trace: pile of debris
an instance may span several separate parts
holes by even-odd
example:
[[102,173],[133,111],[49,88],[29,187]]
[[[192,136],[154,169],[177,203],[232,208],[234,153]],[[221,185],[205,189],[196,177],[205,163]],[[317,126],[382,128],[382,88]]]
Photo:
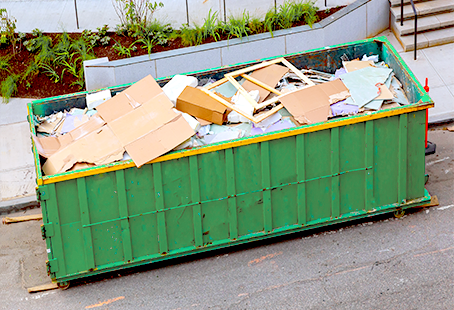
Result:
[[234,139],[277,131],[307,124],[319,123],[332,118],[367,113],[378,110],[409,104],[400,83],[386,64],[378,62],[378,56],[364,56],[362,60],[344,61],[342,66],[334,74],[308,69],[299,70],[284,58],[279,58],[225,74],[222,79],[200,85],[196,77],[177,75],[161,88],[150,75],[112,97],[109,89],[87,95],[85,109],[74,108],[69,111],[60,112],[44,117],[35,117],[37,136],[33,137],[39,154],[46,159],[42,169],[46,176],[110,163],[131,158],[137,167],[173,150],[187,149]]

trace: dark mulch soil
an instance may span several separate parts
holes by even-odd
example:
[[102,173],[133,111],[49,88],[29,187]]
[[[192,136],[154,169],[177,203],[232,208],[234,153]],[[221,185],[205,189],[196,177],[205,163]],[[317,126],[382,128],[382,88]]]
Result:
[[[40,73],[27,81],[32,85],[26,88],[26,83],[22,82],[18,84],[18,89],[14,96],[25,98],[42,98],[66,94],[81,91],[80,87],[75,85],[71,86],[71,83],[75,82],[76,78],[65,72],[62,80],[57,83],[52,82],[47,75]],[[19,74],[25,70],[35,55],[27,51],[27,49],[19,45],[14,56],[11,46],[4,48],[0,48],[0,57],[5,56],[10,56],[10,72]],[[92,49],[97,58],[103,57],[107,57],[111,60],[115,60],[125,58],[125,56],[119,56],[116,51],[112,48],[116,41],[120,43],[124,46],[129,46],[137,39],[129,37],[117,35],[116,33],[110,32],[106,34],[112,38],[108,46],[96,46]],[[179,38],[174,40],[169,40],[165,46],[158,45],[153,48],[152,53],[155,53],[184,47]],[[343,8],[344,6],[333,8],[328,11],[317,11],[317,21],[320,21]],[[131,53],[131,57],[148,54],[146,50],[138,47],[137,51]],[[44,35],[50,36],[55,43],[57,34],[53,33],[44,33]],[[73,38],[77,38],[81,34],[73,33],[69,35]],[[211,38],[204,41],[202,44],[215,41]],[[27,34],[26,40],[32,38],[31,34]],[[300,26],[305,24],[303,21],[294,26]],[[58,69],[56,73],[61,74],[62,69]],[[7,76],[1,76],[0,78],[3,79]],[[223,40],[227,39],[227,37],[220,39]]]

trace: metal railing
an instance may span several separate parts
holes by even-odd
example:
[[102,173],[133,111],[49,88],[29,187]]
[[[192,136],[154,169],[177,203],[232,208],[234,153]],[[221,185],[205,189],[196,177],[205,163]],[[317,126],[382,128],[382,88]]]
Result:
[[[410,0],[411,4],[414,14],[414,60],[418,59],[417,58],[417,14],[413,0]],[[403,26],[403,18],[404,20],[403,11],[403,0],[401,0],[401,26]]]

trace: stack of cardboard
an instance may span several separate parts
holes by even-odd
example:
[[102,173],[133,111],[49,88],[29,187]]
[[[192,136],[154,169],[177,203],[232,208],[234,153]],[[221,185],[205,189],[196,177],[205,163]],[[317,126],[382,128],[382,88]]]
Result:
[[35,138],[35,140],[39,153],[47,159],[43,167],[43,172],[47,175],[65,172],[77,163],[92,163],[98,165],[107,163],[122,159],[125,150],[138,167],[164,154],[195,134],[193,130],[181,114],[173,109],[173,105],[156,82],[150,75],[95,108],[99,113],[94,115],[89,121],[65,135],[54,137]]

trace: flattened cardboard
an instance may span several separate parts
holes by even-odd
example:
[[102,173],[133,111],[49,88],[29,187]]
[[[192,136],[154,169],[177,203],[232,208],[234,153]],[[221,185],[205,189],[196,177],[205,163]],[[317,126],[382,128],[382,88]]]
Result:
[[[285,73],[289,72],[289,68],[275,64],[253,71],[250,75],[253,78],[260,81],[265,84],[270,86],[274,88]],[[250,81],[246,80],[241,86],[248,92],[254,90],[259,90],[260,97],[258,103],[263,102],[270,93],[271,92],[261,87]]]
[[[113,120],[108,123],[108,125],[112,130],[123,146],[125,146],[140,137],[149,133],[150,132],[155,130],[177,117],[178,114],[172,110],[173,106],[171,102],[167,99],[167,104],[155,104],[154,100],[152,99],[137,109],[133,110],[119,118]],[[166,96],[163,93],[162,96]]]
[[33,139],[36,147],[39,154],[45,158],[48,158],[59,150],[61,146],[59,139],[56,137],[51,136],[38,138],[38,137],[33,135]]
[[91,132],[102,127],[105,123],[100,116],[94,115],[91,119],[84,123],[79,126],[68,133],[57,137],[52,136],[44,137],[40,137],[33,136],[33,138],[39,154],[45,158],[48,158],[57,152],[61,149],[67,146],[76,140],[81,138]]
[[79,139],[85,136],[93,131],[98,129],[107,123],[98,115],[95,115],[90,118],[91,119],[80,126],[74,129],[70,132],[62,137],[69,135],[70,135],[71,140],[74,141]]
[[134,84],[115,96],[95,108],[97,110],[105,121],[109,122],[120,117],[138,107],[145,102],[151,99],[162,92],[162,90],[151,75],[148,76]]
[[380,95],[379,96],[374,99],[376,100],[390,100],[394,99],[394,95],[393,94],[388,87],[384,84],[379,86],[380,91]]
[[363,68],[370,67],[374,67],[374,63],[372,60],[368,61],[352,60],[354,61],[351,61],[343,62],[343,65],[347,73],[355,71]]
[[177,99],[176,108],[181,111],[187,113],[191,115],[219,125],[222,125],[226,120],[228,112],[226,107],[199,89],[187,86],[180,95]]
[[201,126],[204,126],[212,124],[212,122],[196,117],[197,121],[199,122]]
[[341,80],[337,79],[333,81],[312,86],[295,91],[281,96],[280,101],[284,106],[294,117],[300,124],[321,122],[327,120],[330,113],[330,98],[334,98],[338,99],[341,97],[337,94],[345,94],[342,96],[349,96],[348,90]]
[[[147,76],[129,88],[97,107],[98,112],[105,121],[114,134],[116,139],[127,151],[138,168],[144,164],[170,151],[176,146],[185,141],[195,133],[186,120],[179,114],[175,112],[173,104],[156,82],[151,76]],[[147,146],[141,144],[157,140],[159,145],[148,144]],[[178,127],[171,125],[178,119]]]
[[194,132],[182,115],[180,114],[170,122],[154,131],[153,131],[148,134],[143,136],[129,144],[125,148],[128,153],[134,161],[134,162],[138,168],[150,161],[166,153],[182,143],[194,135]]
[[49,157],[45,164],[43,166],[43,171],[45,175],[52,175],[66,171],[72,167],[78,162],[94,163],[98,165],[122,159],[124,151],[123,147],[108,126],[104,125],[104,126],[86,135],[83,139],[79,139],[61,149],[56,153]]

